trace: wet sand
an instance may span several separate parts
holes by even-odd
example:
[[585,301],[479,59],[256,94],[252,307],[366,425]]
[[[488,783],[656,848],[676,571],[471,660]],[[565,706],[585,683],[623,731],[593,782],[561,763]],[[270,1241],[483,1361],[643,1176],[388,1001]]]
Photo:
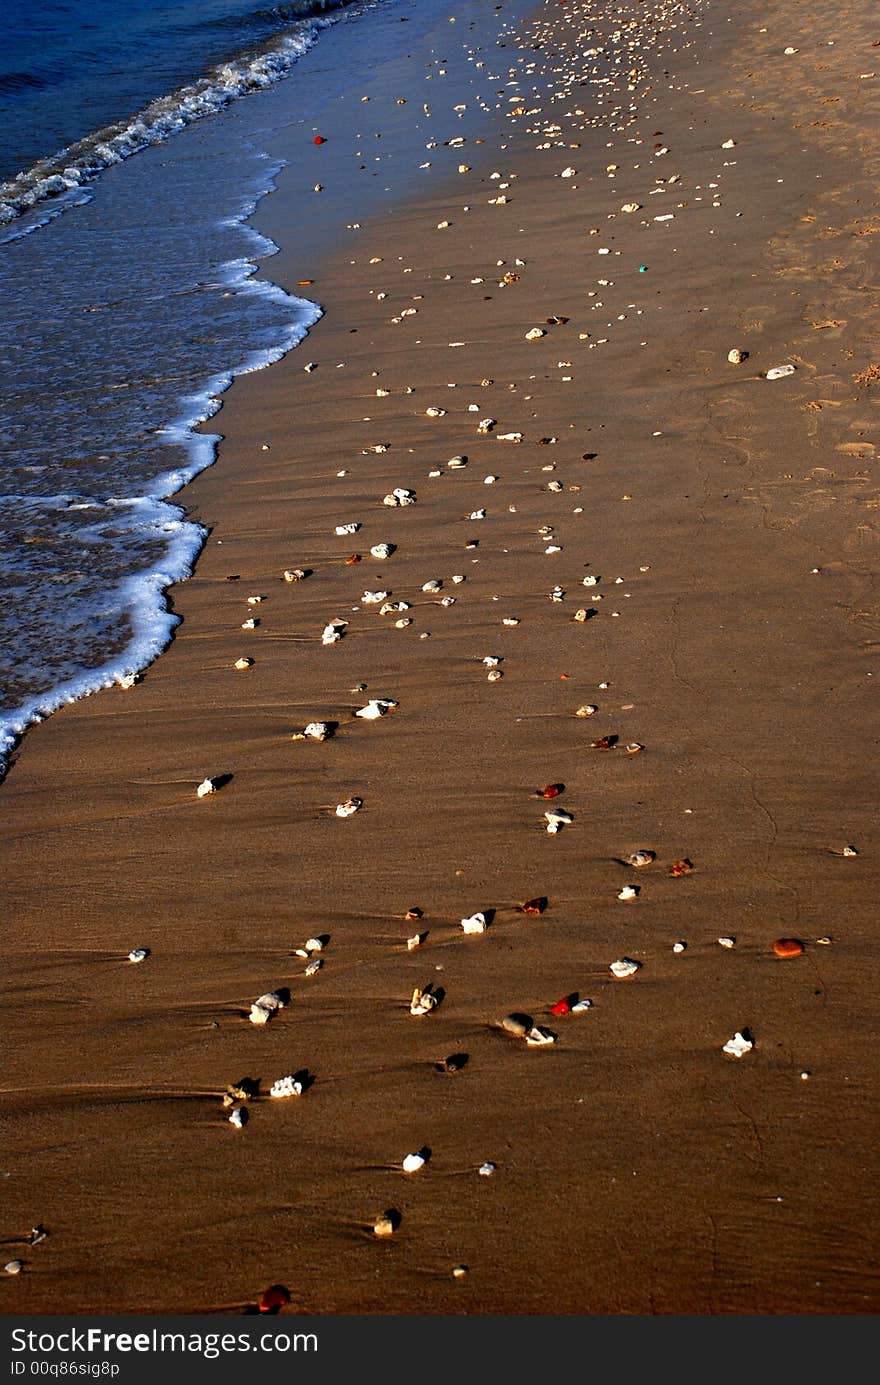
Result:
[[[238,1311],[276,1281],[290,1286],[293,1311],[316,1313],[860,1313],[877,1311],[875,933],[877,839],[871,678],[876,647],[877,176],[880,57],[869,6],[742,5],[612,4],[540,6],[498,50],[474,54],[473,85],[444,86],[442,53],[371,72],[370,101],[289,132],[290,165],[257,221],[282,247],[265,272],[322,303],[326,316],[281,364],[235,383],[219,416],[221,457],[182,497],[211,533],[194,578],[171,593],[182,623],[173,645],[135,688],[94,695],[28,734],[1,792],[7,931],[5,1245],[25,1269],[3,1285],[6,1312]],[[391,164],[414,160],[410,193],[313,245],[299,232],[304,188],[354,182],[376,133]],[[232,1128],[220,1095],[246,1075],[261,1082],[245,1129]],[[522,1011],[557,1041],[533,1046],[498,1027]],[[247,1022],[252,1001],[285,987],[291,1000],[263,1026]],[[315,1081],[301,1097],[269,1098],[273,1081],[307,1068]],[[634,17],[620,63],[600,55],[624,9]],[[412,991],[430,984],[444,995],[431,1014],[410,1014]],[[324,742],[291,738],[318,719],[338,726]],[[353,716],[374,697],[399,704],[374,722]],[[327,938],[314,975],[295,950]],[[402,1214],[392,1237],[372,1232],[387,1208]],[[402,1159],[426,1146],[427,1166],[406,1175]],[[754,1045],[739,1058],[722,1050],[737,1032]],[[459,921],[481,911],[489,927],[466,936]],[[593,1002],[582,1012],[553,1014],[562,997]],[[395,487],[415,492],[415,505],[382,504]],[[802,955],[776,957],[775,940],[799,939]],[[572,819],[551,833],[544,813],[563,807]],[[608,969],[621,958],[640,964],[627,980]],[[321,631],[338,619],[344,637],[325,647]],[[227,782],[199,800],[205,776]]]

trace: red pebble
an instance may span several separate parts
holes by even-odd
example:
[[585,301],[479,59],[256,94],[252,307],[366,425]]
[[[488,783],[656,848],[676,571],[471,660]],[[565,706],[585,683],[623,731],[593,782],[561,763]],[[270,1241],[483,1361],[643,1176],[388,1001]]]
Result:
[[326,138],[319,135],[316,135],[313,141],[315,145],[321,145],[326,142]]
[[260,1297],[258,1306],[261,1313],[276,1313],[283,1307],[290,1303],[291,1297],[290,1291],[284,1285],[276,1284],[264,1290]]
[[570,1013],[571,1007],[568,997],[563,997],[551,1007],[551,1013],[556,1016],[561,1016]]

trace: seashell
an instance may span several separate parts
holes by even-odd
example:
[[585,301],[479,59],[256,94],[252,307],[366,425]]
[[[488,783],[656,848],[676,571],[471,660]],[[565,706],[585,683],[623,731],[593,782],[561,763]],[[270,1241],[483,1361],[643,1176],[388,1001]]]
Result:
[[679,877],[687,875],[693,872],[695,868],[688,858],[682,858],[671,865],[669,872],[670,876],[675,877]]
[[730,149],[736,147],[736,142],[732,137],[724,142],[721,146],[724,149]]
[[673,944],[672,951],[677,954],[681,954],[686,950],[687,946],[686,942],[682,941],[678,941]]
[[373,1234],[380,1238],[386,1238],[392,1236],[401,1223],[402,1218],[400,1213],[395,1209],[390,1209],[377,1219],[373,1226]]
[[585,623],[592,613],[585,609],[580,607],[574,614],[572,620],[578,623]]
[[575,713],[575,716],[583,718],[595,715],[599,708],[594,704],[585,704],[578,708]]
[[290,1303],[291,1299],[290,1291],[283,1285],[273,1285],[263,1291],[259,1298],[258,1305],[259,1312],[275,1314],[283,1307]]
[[424,1167],[430,1156],[430,1152],[424,1147],[422,1150],[405,1156],[402,1162],[402,1168],[405,1173],[412,1173],[418,1171]]
[[518,906],[519,911],[529,916],[539,916],[546,910],[548,901],[546,897],[535,897],[525,901]]
[[548,492],[559,493],[564,490],[563,484],[558,481],[554,480],[547,484],[546,488]]
[[304,1089],[302,1081],[291,1074],[280,1078],[275,1081],[269,1091],[269,1096],[273,1098],[284,1098],[302,1095]]
[[565,597],[565,591],[558,584],[548,595],[549,599],[554,602],[562,602]]
[[778,957],[783,958],[791,958],[803,954],[804,950],[804,944],[799,940],[791,938],[782,938],[775,940],[772,946],[774,954]]
[[263,993],[251,1006],[248,1018],[252,1024],[264,1026],[287,1002],[280,992]]
[[347,621],[335,620],[328,623],[324,628],[322,635],[322,644],[328,646],[342,639],[345,633],[345,628],[348,623]]
[[395,627],[401,629],[405,628],[413,624],[412,618],[403,618],[395,621]]
[[336,817],[345,818],[352,816],[362,808],[363,804],[363,800],[357,797],[353,797],[336,806],[335,811]]
[[723,948],[727,950],[733,949],[735,947],[736,941],[734,937],[726,936],[717,938],[718,944]]
[[431,579],[422,585],[421,589],[423,593],[430,594],[438,592],[441,590],[443,585],[442,580],[436,579]]
[[283,580],[288,583],[298,582],[304,580],[310,575],[310,569],[296,568],[291,570],[284,570],[283,575]]
[[544,1046],[554,1044],[557,1040],[557,1035],[551,1031],[541,1026],[533,1026],[528,1032],[525,1037],[527,1045],[532,1046]]
[[254,617],[249,617],[242,623],[241,628],[245,630],[252,630],[257,628],[260,623],[258,619]]
[[247,604],[250,606],[254,606],[262,603],[265,598],[261,595],[252,595],[247,597]]
[[302,950],[298,950],[297,955],[301,955],[310,956],[316,953],[323,951],[325,944],[325,939],[315,937],[311,937],[306,940]]
[[332,734],[332,727],[329,723],[322,721],[314,721],[307,724],[302,734],[303,738],[321,742],[329,738]]
[[364,449],[362,449],[362,455],[374,454],[379,455],[389,451],[389,445],[384,443],[378,443],[380,444],[371,445]]
[[249,1119],[249,1113],[247,1107],[236,1107],[231,1113],[228,1118],[230,1124],[239,1129],[244,1128]]
[[545,329],[536,327],[529,330],[525,335],[525,339],[530,341],[539,339],[546,335]]
[[384,615],[405,611],[410,609],[410,603],[402,600],[387,602],[380,607],[379,614]]
[[650,864],[656,859],[656,853],[648,849],[639,849],[631,854],[627,859],[628,864],[636,868],[641,868]]
[[196,791],[198,797],[202,798],[212,794],[218,791],[219,785],[218,780],[207,776],[199,785]]
[[618,892],[617,899],[624,901],[630,901],[638,897],[639,891],[639,887],[631,886],[625,886]]
[[732,1038],[725,1043],[722,1051],[736,1058],[741,1058],[755,1047],[747,1029],[743,1031],[737,1031]]
[[232,1106],[237,1102],[244,1102],[256,1098],[259,1094],[259,1081],[246,1076],[237,1083],[230,1084],[223,1095],[222,1104],[225,1109]]
[[856,858],[859,854],[858,850],[853,845],[845,845],[842,849],[840,853],[843,858]]
[[515,1036],[524,1038],[533,1027],[534,1022],[531,1016],[523,1013],[513,1012],[502,1019],[501,1026],[505,1031]]
[[569,165],[561,172],[560,177],[568,179],[576,175],[577,170]]
[[3,1268],[5,1274],[12,1276],[20,1274],[24,1267],[24,1262],[18,1259],[14,1259],[6,1263]]
[[625,746],[627,753],[632,755],[640,753],[644,750],[644,746],[642,743],[634,742],[628,742]]
[[411,935],[406,941],[406,946],[408,951],[414,951],[417,947],[421,946],[428,936],[428,932]]
[[486,1161],[479,1167],[478,1172],[479,1176],[486,1177],[490,1177],[495,1173],[497,1165],[490,1161]]
[[508,433],[497,435],[499,440],[515,443],[522,443],[524,435],[520,432],[513,431]]
[[359,709],[354,713],[356,717],[367,720],[379,719],[392,709],[398,706],[398,702],[391,699],[377,698],[379,699],[370,699],[366,706]]
[[624,979],[633,976],[641,968],[642,964],[629,958],[624,957],[610,964],[610,970],[615,977],[619,979]]
[[436,406],[432,406],[425,410],[426,416],[433,418],[445,416],[446,410]]
[[347,536],[356,534],[362,526],[359,522],[352,522],[336,526],[335,531],[336,536]]
[[564,792],[565,785],[561,783],[551,783],[535,791],[535,796],[544,800],[554,799]]
[[131,950],[128,956],[128,961],[133,964],[137,964],[143,962],[150,954],[150,948],[136,948]]
[[452,1271],[453,1278],[464,1278],[468,1273],[468,1267],[462,1264],[454,1267]]
[[377,591],[365,591],[362,595],[361,599],[364,604],[379,604],[385,601],[390,595],[389,591],[385,590]]
[[421,1016],[429,1013],[440,1004],[440,996],[433,991],[431,982],[425,988],[416,987],[412,994],[410,1005],[410,1013],[414,1016]]
[[449,469],[461,469],[467,466],[468,462],[467,456],[457,455],[449,459],[448,463]]
[[742,364],[747,358],[749,353],[741,349],[736,348],[729,350],[727,357],[728,362],[732,364]]
[[573,821],[573,816],[569,811],[562,808],[556,808],[545,812],[544,816],[547,823],[546,829],[548,833],[555,834],[559,832],[562,828]]
[[520,618],[507,617],[502,619],[502,624],[506,626],[511,627],[517,626],[520,622]]
[[641,209],[641,205],[636,202],[630,202],[622,205],[620,209],[623,212],[629,214],[635,213]]
[[477,432],[480,434],[487,434],[491,432],[496,425],[497,420],[493,418],[485,418],[479,421]]
[[395,550],[396,546],[390,543],[382,542],[371,547],[370,554],[375,558],[381,560],[387,559]]
[[796,367],[791,363],[781,366],[772,368],[767,371],[765,378],[768,380],[775,380],[779,378],[784,378],[794,374]]
[[598,585],[601,579],[596,575],[591,574],[582,579],[582,584],[586,587],[592,587]]
[[439,604],[444,608],[448,608],[455,604],[456,604],[456,598],[448,596],[441,600]]
[[473,521],[485,519],[487,513],[485,508],[480,508],[469,513],[467,517],[468,519]]
[[318,973],[322,968],[324,964],[323,960],[319,958],[309,963],[304,970],[303,975],[306,977],[310,977]]
[[462,929],[463,933],[470,935],[481,934],[487,930],[488,922],[484,913],[478,912],[472,916],[460,919],[460,925]]
[[581,999],[571,1006],[571,1013],[580,1013],[584,1012],[592,1007],[593,1003],[590,999]]
[[236,670],[244,670],[252,666],[254,662],[253,658],[243,656],[236,660],[233,666]]
[[551,555],[563,551],[562,545],[552,544],[546,547],[544,551],[546,555]]

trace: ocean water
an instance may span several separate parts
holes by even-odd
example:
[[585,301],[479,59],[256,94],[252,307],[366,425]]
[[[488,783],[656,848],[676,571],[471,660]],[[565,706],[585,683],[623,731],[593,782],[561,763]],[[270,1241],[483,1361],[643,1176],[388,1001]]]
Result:
[[[238,374],[267,367],[301,341],[322,310],[271,281],[275,245],[248,222],[292,156],[304,160],[302,215],[283,227],[289,284],[310,275],[291,272],[291,243],[310,256],[351,219],[407,194],[438,121],[410,106],[395,141],[371,149],[356,187],[350,176],[337,181],[317,205],[312,193],[315,122],[349,108],[349,130],[361,129],[361,98],[380,67],[396,75],[421,70],[432,52],[459,69],[450,91],[465,89],[476,42],[495,42],[506,23],[533,0],[504,0],[504,20],[486,0],[300,0],[272,6],[245,0],[7,0],[3,13],[6,43],[0,61],[0,479],[0,776],[21,733],[63,704],[142,672],[171,640],[177,621],[165,598],[168,587],[189,575],[206,535],[173,497],[199,471],[215,461],[220,435],[201,426],[221,408],[223,392]],[[447,126],[464,118],[458,105],[442,116]]]
[[0,760],[25,728],[62,704],[141,670],[168,644],[176,622],[163,596],[167,586],[189,574],[205,535],[169,497],[215,457],[217,436],[192,431],[218,409],[221,395],[236,374],[267,366],[300,341],[321,310],[254,273],[276,247],[248,226],[247,217],[272,186],[282,164],[264,151],[269,131],[244,99],[292,76],[297,61],[336,21],[368,12],[371,6],[312,0],[262,7],[245,0],[69,0],[6,0],[0,78],[0,338],[0,531]]

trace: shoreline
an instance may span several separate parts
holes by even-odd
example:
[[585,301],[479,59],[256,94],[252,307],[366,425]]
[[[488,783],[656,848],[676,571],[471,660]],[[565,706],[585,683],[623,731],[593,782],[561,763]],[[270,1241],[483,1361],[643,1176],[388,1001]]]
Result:
[[[7,1294],[14,1311],[231,1311],[282,1281],[305,1312],[876,1312],[877,1262],[861,1179],[871,1138],[870,908],[877,859],[865,738],[871,591],[871,389],[854,385],[876,324],[864,294],[871,162],[823,166],[815,146],[794,141],[785,91],[771,95],[787,22],[799,31],[801,92],[846,125],[870,15],[852,17],[845,56],[815,58],[826,6],[808,22],[777,0],[762,54],[754,4],[736,23],[737,63],[706,5],[700,48],[664,53],[671,91],[653,54],[635,129],[594,134],[568,101],[527,100],[503,141],[432,150],[429,180],[383,219],[366,220],[347,247],[311,262],[325,312],[303,347],[225,394],[220,461],[187,487],[186,500],[211,533],[192,580],[173,592],[181,632],[137,688],[79,702],[29,734],[6,781],[8,903],[20,940],[12,962],[10,1167],[22,1231],[43,1221],[51,1233]],[[263,1083],[307,1066],[316,1084],[296,1102],[253,1101],[248,1129],[230,1129],[218,1095],[246,1072]],[[538,11],[530,55],[561,92],[582,27],[572,6]],[[301,254],[281,232],[295,205],[302,157],[255,219],[292,278]],[[524,1010],[560,1037],[538,1054],[496,1029],[505,1013]],[[401,116],[396,71],[365,108],[389,142]],[[533,789],[557,781],[574,821],[550,836]],[[252,999],[287,984],[292,1002],[263,1030],[246,1023]],[[414,625],[397,629],[359,594],[386,588]],[[435,1014],[411,1017],[408,997],[430,979],[447,991]],[[306,979],[295,949],[328,933],[322,971]],[[372,1220],[394,1205],[404,1220],[387,1244],[372,1236]],[[290,742],[313,719],[339,722],[326,744]],[[400,703],[373,726],[352,714],[372,697]],[[805,955],[782,962],[770,946],[777,936],[803,939]],[[577,992],[592,1011],[553,1017],[553,1002]],[[396,485],[415,489],[417,504],[394,510],[381,501]],[[745,1027],[756,1050],[730,1059],[721,1046]],[[458,919],[491,913],[486,937],[463,936]],[[409,1178],[399,1161],[429,1144],[429,1167]],[[194,793],[204,775],[234,776],[204,803]],[[321,629],[336,617],[350,622],[338,645],[322,647]],[[643,871],[619,864],[641,846],[658,854]],[[355,794],[365,809],[340,822],[332,808]],[[641,965],[626,982],[607,969],[625,955]],[[790,359],[797,371],[776,383],[759,374]],[[854,113],[876,119],[865,78]],[[327,181],[346,175],[342,134]],[[469,1054],[459,1073],[434,1068],[452,1053]],[[651,4],[650,17],[681,19],[678,6]],[[536,895],[549,900],[539,917],[517,911]],[[708,80],[679,85],[697,57]],[[387,561],[368,556],[379,540],[398,545]]]

